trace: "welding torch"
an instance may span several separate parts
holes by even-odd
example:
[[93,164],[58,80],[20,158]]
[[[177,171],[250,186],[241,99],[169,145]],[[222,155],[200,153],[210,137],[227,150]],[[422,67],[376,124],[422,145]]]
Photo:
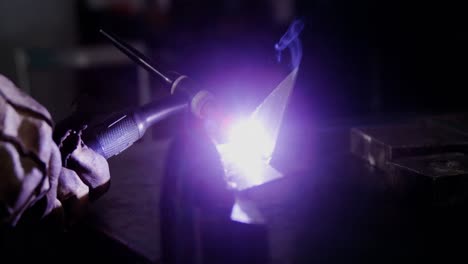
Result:
[[220,124],[223,116],[216,103],[213,95],[209,92],[200,88],[194,81],[184,75],[179,75],[169,79],[168,75],[159,70],[151,60],[137,50],[114,35],[103,30],[99,30],[101,34],[111,41],[113,45],[135,62],[153,75],[163,81],[170,90],[172,96],[167,100],[159,102],[151,102],[138,108],[135,110],[107,120],[100,124],[87,130],[83,135],[83,139],[86,145],[107,159],[120,153],[129,147],[143,136],[148,128],[158,122],[170,116],[183,111],[189,108],[192,114],[201,119],[213,121],[216,124]]

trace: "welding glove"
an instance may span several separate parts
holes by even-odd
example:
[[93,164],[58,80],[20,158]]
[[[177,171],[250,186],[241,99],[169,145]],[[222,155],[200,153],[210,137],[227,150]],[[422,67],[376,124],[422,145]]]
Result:
[[[109,184],[110,176],[107,162],[104,158],[85,146],[78,134],[74,131],[70,131],[62,137],[60,148],[66,151],[65,155],[61,155],[61,151],[52,138],[53,123],[49,112],[41,105],[18,89],[8,80],[0,75],[0,227],[4,225],[13,226],[20,222],[36,221],[52,215],[59,216],[67,223],[72,223],[76,217],[81,215],[85,208],[89,197],[93,198],[98,196],[106,190]],[[66,156],[65,161],[60,157]],[[66,162],[67,167],[62,166]]]

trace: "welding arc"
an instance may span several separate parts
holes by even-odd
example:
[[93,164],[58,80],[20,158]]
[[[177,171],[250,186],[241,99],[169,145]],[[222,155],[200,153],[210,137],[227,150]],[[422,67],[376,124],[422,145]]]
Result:
[[154,67],[154,64],[152,64],[150,59],[140,52],[114,35],[101,29],[98,31],[109,40],[113,43],[113,45],[125,54],[132,60],[144,68],[151,73],[154,73],[167,83],[167,84],[172,85],[173,81],[166,76]]

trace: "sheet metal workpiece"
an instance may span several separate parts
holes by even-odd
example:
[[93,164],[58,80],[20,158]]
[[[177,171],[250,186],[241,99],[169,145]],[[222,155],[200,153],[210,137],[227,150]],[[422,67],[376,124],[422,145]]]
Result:
[[432,205],[441,206],[456,206],[466,204],[468,200],[468,156],[461,153],[448,153],[444,154],[439,154],[404,158],[388,163],[388,172],[386,175],[386,183],[391,187],[394,192],[404,198],[409,198]]
[[388,162],[407,157],[456,152],[467,153],[468,149],[468,134],[463,134],[453,129],[423,120],[417,120],[411,123],[396,124],[355,128],[351,128],[350,149],[351,153],[367,162],[369,164],[385,171],[388,171]]

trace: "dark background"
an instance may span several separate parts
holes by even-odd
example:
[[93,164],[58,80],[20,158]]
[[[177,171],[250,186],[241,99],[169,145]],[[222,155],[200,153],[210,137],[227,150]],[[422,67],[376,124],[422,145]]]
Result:
[[[397,222],[415,219],[416,212],[399,207],[385,209],[388,197],[384,195],[378,199],[366,193],[366,189],[378,189],[379,176],[360,172],[348,174],[346,162],[332,158],[326,164],[314,157],[329,158],[331,153],[306,142],[337,144],[347,154],[348,146],[344,140],[335,142],[333,134],[326,138],[308,135],[308,128],[339,120],[373,116],[383,121],[391,115],[429,114],[443,112],[466,111],[464,92],[466,88],[465,67],[466,28],[462,3],[443,1],[343,1],[330,0],[232,1],[227,0],[181,1],[126,1],[0,0],[0,72],[18,82],[14,50],[36,48],[58,50],[108,44],[96,31],[102,26],[127,40],[143,42],[147,47],[149,55],[164,68],[189,75],[214,92],[230,111],[249,112],[289,73],[287,58],[281,63],[277,63],[274,45],[294,18],[302,17],[307,24],[301,36],[303,43],[303,61],[286,119],[293,136],[280,142],[279,160],[293,161],[297,157],[313,161],[327,173],[308,168],[303,176],[273,183],[274,192],[258,195],[279,218],[284,217],[288,225],[279,224],[286,235],[297,229],[299,237],[294,240],[279,239],[276,245],[280,255],[290,250],[299,258],[309,259],[309,254],[335,255],[337,264],[346,261],[348,256],[370,253],[404,255],[419,241],[433,236],[430,224],[424,222],[406,226]],[[50,110],[57,121],[68,115],[72,104],[80,110],[87,108],[100,112],[116,111],[138,104],[135,66],[111,66],[77,70],[40,69],[32,78],[33,95]],[[143,164],[153,162],[153,156],[140,152],[143,143],[132,148],[135,160],[124,154],[111,165],[115,188],[97,202],[97,216],[106,209],[124,210],[121,216],[125,225],[114,232],[140,227],[125,223],[126,217],[136,215],[148,220],[147,212],[140,214],[133,213],[150,199],[159,196],[146,181],[154,180],[153,172]],[[169,95],[157,80],[151,80],[152,100]],[[142,203],[132,195],[122,196],[118,188],[119,180],[123,190],[141,192]],[[451,216],[444,222],[450,228],[452,219],[459,219]],[[141,175],[141,183],[133,180],[135,175]],[[418,239],[407,239],[406,231]],[[369,245],[382,249],[375,253]],[[111,223],[121,219],[109,217]],[[275,12],[274,3],[281,5]],[[348,136],[348,126],[342,134]],[[413,255],[425,255],[422,250]],[[401,245],[402,252],[395,251]],[[289,221],[290,216],[298,222]],[[312,237],[315,244],[309,245]]]

